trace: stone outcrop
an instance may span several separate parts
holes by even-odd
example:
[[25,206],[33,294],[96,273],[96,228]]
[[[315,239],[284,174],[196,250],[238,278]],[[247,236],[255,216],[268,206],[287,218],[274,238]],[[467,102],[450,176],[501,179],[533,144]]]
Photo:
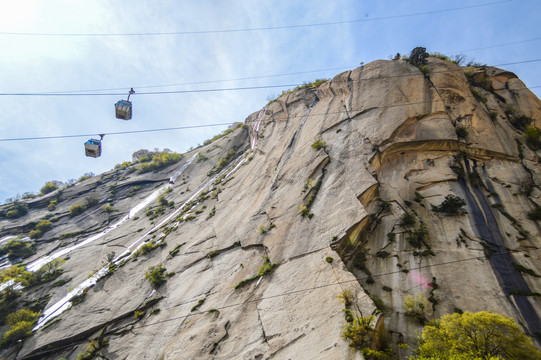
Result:
[[[460,310],[488,310],[514,317],[533,338],[541,331],[541,294],[539,251],[541,242],[539,222],[527,216],[541,204],[539,153],[527,147],[522,120],[541,127],[541,103],[513,73],[492,67],[464,69],[448,61],[431,58],[424,72],[404,61],[377,61],[340,74],[317,88],[300,89],[284,95],[247,118],[244,126],[208,145],[186,153],[180,162],[156,173],[138,175],[128,169],[118,169],[84,181],[55,195],[59,202],[53,213],[47,210],[48,201],[35,199],[28,215],[16,220],[1,220],[1,236],[26,232],[24,225],[52,214],[54,226],[37,244],[37,252],[28,262],[56,253],[88,239],[118,222],[118,226],[90,243],[63,254],[65,284],[55,287],[46,284],[24,290],[28,301],[50,294],[46,310],[66,296],[70,289],[84,282],[88,275],[105,266],[108,253],[132,252],[117,262],[118,267],[85,291],[84,301],[61,314],[18,347],[5,351],[6,358],[73,358],[87,348],[89,340],[101,338],[99,354],[106,359],[359,359],[363,357],[340,336],[345,323],[344,306],[337,297],[349,292],[353,300],[351,307],[358,316],[375,315],[372,347],[390,346],[401,359],[411,352],[398,344],[415,345],[419,321],[406,315],[404,297],[421,293],[432,302],[429,318]],[[167,281],[154,291],[144,275],[150,266],[164,265]],[[77,217],[69,217],[69,208],[89,194],[98,198],[99,204]],[[465,200],[464,213],[435,212],[449,194]],[[157,193],[175,203],[153,219],[145,215],[145,209],[155,210]],[[143,242],[161,245],[145,254],[130,258]],[[111,199],[117,211],[106,215],[100,208]],[[132,210],[152,194],[156,197],[138,212]],[[222,159],[231,163],[210,177]],[[125,315],[138,310],[137,317]],[[412,220],[404,222],[406,212]],[[179,177],[169,184],[174,173]],[[137,184],[138,192],[129,192]]]

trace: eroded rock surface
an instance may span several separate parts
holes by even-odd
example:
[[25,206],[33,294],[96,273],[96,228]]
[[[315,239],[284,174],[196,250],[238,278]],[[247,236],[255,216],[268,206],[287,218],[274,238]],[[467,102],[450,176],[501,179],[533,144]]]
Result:
[[[540,125],[541,103],[514,74],[497,68],[463,69],[453,63],[430,58],[426,73],[404,61],[377,61],[341,74],[316,89],[303,89],[284,95],[247,118],[244,126],[211,144],[184,155],[182,161],[156,173],[141,175],[118,169],[79,183],[57,195],[58,201],[53,229],[38,241],[37,252],[29,262],[78,243],[101,231],[130,213],[130,218],[96,241],[67,253],[62,278],[70,281],[56,287],[45,285],[24,290],[28,300],[51,294],[46,310],[106,263],[106,256],[114,251],[118,256],[135,242],[163,242],[156,249],[127,261],[87,290],[84,301],[59,315],[55,323],[40,329],[22,345],[4,353],[7,358],[71,359],[87,349],[89,339],[103,339],[99,352],[106,359],[355,359],[363,357],[340,336],[344,323],[344,306],[336,297],[345,290],[352,290],[356,311],[364,316],[376,314],[381,334],[400,358],[408,354],[398,343],[414,344],[419,322],[405,315],[404,297],[422,292],[432,302],[431,318],[459,310],[488,310],[514,317],[532,337],[541,330],[539,296],[527,296],[541,293],[540,226],[527,215],[541,204],[539,154],[525,145],[524,128],[516,127],[521,115]],[[36,199],[27,215],[16,220],[1,220],[2,236],[29,231],[24,225],[49,215],[47,199]],[[154,219],[145,216],[146,208],[157,209],[155,199],[137,213],[129,212],[155,191],[175,203]],[[450,193],[465,200],[465,214],[444,214],[433,211]],[[167,281],[155,291],[143,275],[150,266],[164,265]],[[100,204],[77,217],[69,217],[69,208],[89,194],[98,198]],[[222,174],[207,175],[233,149],[235,158]],[[113,191],[115,213],[107,214],[100,210]],[[184,164],[189,164],[172,185],[168,180]],[[406,211],[413,216],[413,224],[400,225]],[[318,140],[326,145],[316,150],[311,146]],[[272,268],[261,277],[262,265]],[[138,184],[138,192],[129,191]]]

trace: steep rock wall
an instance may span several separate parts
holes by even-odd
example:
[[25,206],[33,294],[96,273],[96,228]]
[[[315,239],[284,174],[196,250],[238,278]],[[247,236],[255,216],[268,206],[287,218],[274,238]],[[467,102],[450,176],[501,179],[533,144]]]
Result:
[[[119,218],[130,212],[130,218],[96,242],[72,251],[65,265],[66,285],[54,288],[43,286],[31,291],[30,298],[51,294],[48,306],[62,299],[70,288],[84,281],[87,274],[101,267],[109,251],[137,250],[131,244],[162,240],[165,245],[125,262],[87,291],[84,301],[58,316],[61,320],[41,329],[7,357],[55,359],[83,352],[90,338],[108,339],[98,352],[107,358],[141,359],[213,358],[217,359],[362,358],[341,336],[344,320],[343,305],[336,297],[349,289],[354,296],[354,311],[365,316],[376,314],[378,341],[384,338],[401,358],[409,353],[397,343],[414,344],[419,322],[405,315],[404,298],[421,292],[433,302],[432,317],[459,310],[489,310],[513,316],[531,336],[539,331],[540,297],[523,295],[541,292],[538,277],[514,270],[513,262],[541,275],[539,224],[526,216],[540,202],[538,154],[515,141],[524,135],[511,124],[521,114],[539,123],[541,104],[512,73],[490,67],[466,70],[451,63],[430,58],[426,74],[404,61],[377,61],[339,75],[316,89],[304,89],[283,95],[263,109],[248,116],[243,127],[221,139],[185,155],[180,163],[147,177],[118,170],[105,175],[108,181],[88,180],[71,188],[74,195],[59,203],[58,217],[67,211],[80,194],[98,194],[101,200],[110,195],[111,184],[119,189],[115,204]],[[83,232],[67,243],[56,239],[41,242],[33,260],[80,241],[112,222],[97,210],[83,218],[67,219],[54,229],[56,235],[76,230]],[[132,209],[157,191],[175,204],[154,220]],[[444,216],[433,211],[451,193],[465,200],[467,214]],[[168,271],[167,282],[154,292],[143,276],[149,266],[163,265]],[[208,175],[232,150],[235,158],[222,174]],[[136,196],[128,196],[129,189],[136,183],[145,184]],[[413,215],[414,225],[400,225],[405,212]],[[32,210],[29,215],[38,220],[46,210]],[[177,180],[168,185],[168,179],[185,165]],[[137,310],[147,312],[137,318],[124,315]],[[10,227],[24,225],[28,218],[9,223]],[[258,278],[264,264],[273,270]],[[327,145],[317,150],[311,147],[318,140]],[[467,135],[457,136],[457,128],[467,129]],[[147,205],[155,210],[155,199]]]

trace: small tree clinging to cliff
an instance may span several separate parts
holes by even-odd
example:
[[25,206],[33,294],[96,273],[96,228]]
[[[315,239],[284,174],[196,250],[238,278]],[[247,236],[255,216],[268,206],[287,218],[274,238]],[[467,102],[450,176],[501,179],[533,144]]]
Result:
[[7,316],[7,321],[11,328],[4,334],[3,339],[4,344],[14,343],[15,342],[31,335],[32,333],[32,329],[38,318],[40,314],[27,309],[21,309],[15,313],[12,313]]
[[165,274],[166,268],[162,265],[158,265],[160,266],[150,266],[145,274],[145,277],[151,284],[155,289],[159,288],[160,286],[166,282]]
[[70,216],[73,217],[78,215],[82,213],[86,210],[86,205],[80,202],[78,202],[70,208]]
[[467,213],[464,207],[466,205],[466,201],[459,197],[451,194],[446,196],[444,201],[440,205],[436,206],[433,205],[432,208],[433,211],[439,213],[443,213],[447,215],[463,215]]
[[40,190],[40,195],[44,195],[49,193],[57,189],[58,189],[58,182],[54,181],[49,181],[51,182],[47,182]]
[[406,311],[406,315],[416,319],[423,325],[427,322],[432,312],[432,307],[428,299],[421,293],[417,293],[415,296],[409,295],[405,297],[404,302],[404,307]]
[[319,138],[314,141],[314,143],[310,146],[316,151],[326,147],[326,142]]
[[28,212],[28,206],[26,203],[15,200],[11,205],[4,214],[0,214],[2,215],[9,219],[13,219],[26,215]]
[[427,59],[429,55],[426,51],[426,48],[422,47],[415,47],[411,52],[409,58],[409,62],[413,65],[419,67],[426,64],[427,63]]

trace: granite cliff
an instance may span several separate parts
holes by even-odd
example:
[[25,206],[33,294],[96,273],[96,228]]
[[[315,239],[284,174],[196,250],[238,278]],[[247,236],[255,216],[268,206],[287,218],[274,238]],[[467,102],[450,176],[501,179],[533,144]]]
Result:
[[[421,294],[431,303],[424,315],[428,320],[455,311],[494,311],[514,318],[537,342],[541,331],[540,233],[541,191],[540,139],[534,127],[541,127],[541,103],[512,72],[488,66],[467,68],[431,56],[421,69],[403,60],[376,61],[340,74],[316,87],[307,86],[285,94],[247,117],[243,125],[204,146],[187,153],[178,162],[156,172],[140,173],[130,164],[27,201],[28,214],[16,219],[0,218],[0,237],[5,243],[15,236],[25,236],[45,217],[53,226],[33,243],[36,253],[22,261],[33,272],[54,259],[64,259],[63,272],[54,282],[45,282],[23,289],[19,304],[41,304],[42,316],[33,335],[3,351],[5,359],[74,359],[83,352],[104,359],[360,359],[364,358],[340,336],[348,314],[372,318],[371,348],[390,347],[400,359],[411,353],[403,343],[414,347],[421,323],[403,308],[406,296]],[[88,198],[94,199],[81,215],[70,215],[70,208]],[[150,266],[159,280],[154,286],[144,277]],[[11,204],[0,209],[5,214]]]

